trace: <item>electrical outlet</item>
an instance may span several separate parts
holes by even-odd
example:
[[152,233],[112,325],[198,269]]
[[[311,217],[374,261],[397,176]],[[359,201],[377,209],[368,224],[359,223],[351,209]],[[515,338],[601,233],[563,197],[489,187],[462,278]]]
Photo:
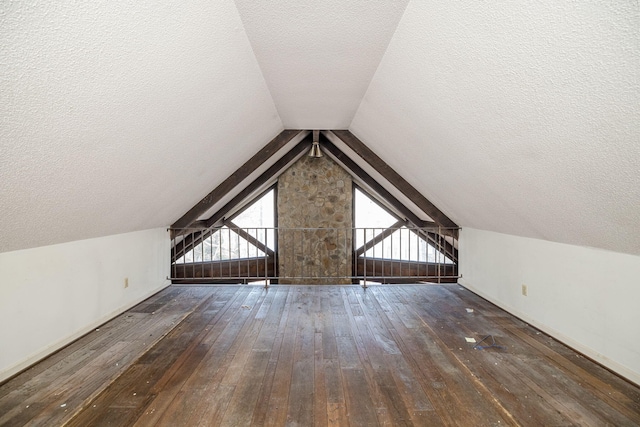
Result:
[[128,288],[129,284],[129,280],[127,276],[124,280],[124,288]]
[[527,296],[528,291],[527,286],[527,285],[522,284],[521,289],[522,294],[523,296]]

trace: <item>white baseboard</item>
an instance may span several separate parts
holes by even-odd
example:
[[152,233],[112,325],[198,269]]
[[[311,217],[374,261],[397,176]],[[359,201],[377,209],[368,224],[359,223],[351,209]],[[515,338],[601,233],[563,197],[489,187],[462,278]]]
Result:
[[640,386],[640,374],[610,359],[591,348],[586,346],[557,330],[537,321],[526,314],[514,309],[498,300],[497,300],[471,285],[461,278],[458,283],[465,288],[531,325],[556,339],[600,364],[635,384]]
[[24,360],[4,370],[0,371],[0,383],[10,378],[64,347],[103,324],[119,315],[171,285],[165,282],[159,287],[148,292],[119,308],[96,320],[90,324],[72,334],[57,341],[49,345],[43,349],[31,355]]

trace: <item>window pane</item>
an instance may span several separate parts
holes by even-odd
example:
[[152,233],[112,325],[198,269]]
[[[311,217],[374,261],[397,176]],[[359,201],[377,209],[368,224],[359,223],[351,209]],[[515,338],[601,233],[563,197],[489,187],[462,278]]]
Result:
[[[221,261],[225,260],[262,257],[267,256],[264,252],[241,236],[235,231],[225,226],[214,232],[194,248],[176,261],[177,264],[199,262]],[[245,231],[248,235],[262,243],[270,249],[275,249],[274,228],[275,224],[274,191],[270,190],[259,199],[254,202],[232,221]]]
[[453,261],[447,257],[433,246],[407,228],[404,227],[395,231],[389,236],[366,251],[361,257],[391,259],[396,260],[409,261],[453,264]]
[[397,222],[397,219],[391,215],[361,191],[357,189],[355,191],[354,208],[355,218],[356,236],[355,241],[356,247],[360,247],[377,235]]
[[274,229],[275,225],[275,208],[274,191],[270,189],[264,196],[257,200],[250,206],[233,220],[233,222],[251,234],[251,235],[271,249],[275,249]]

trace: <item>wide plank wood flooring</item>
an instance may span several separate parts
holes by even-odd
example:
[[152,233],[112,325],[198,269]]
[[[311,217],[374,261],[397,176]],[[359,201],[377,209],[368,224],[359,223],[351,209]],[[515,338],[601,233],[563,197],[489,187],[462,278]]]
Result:
[[[640,426],[640,389],[456,284],[448,285],[356,286],[273,286],[267,289],[255,286],[171,286],[0,386],[0,425],[5,426],[400,426]],[[465,338],[481,339],[490,334],[499,347],[476,349]]]

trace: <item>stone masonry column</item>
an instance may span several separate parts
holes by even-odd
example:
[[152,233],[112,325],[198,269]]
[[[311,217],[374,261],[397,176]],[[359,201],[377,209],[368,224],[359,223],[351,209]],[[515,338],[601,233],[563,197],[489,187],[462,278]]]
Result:
[[279,177],[277,194],[278,228],[279,284],[350,284],[352,272],[352,229],[353,223],[352,182],[350,175],[331,159],[326,156],[319,158],[302,157]]

